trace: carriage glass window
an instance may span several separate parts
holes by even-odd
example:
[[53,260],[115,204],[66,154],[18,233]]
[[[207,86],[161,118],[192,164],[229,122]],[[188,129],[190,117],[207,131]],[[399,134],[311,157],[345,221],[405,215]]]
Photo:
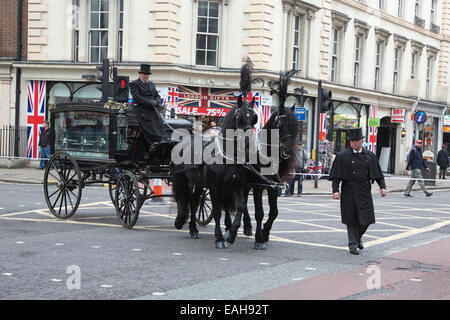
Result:
[[66,111],[55,114],[55,122],[54,126],[55,134],[55,152],[60,151],[64,151],[75,156],[101,158],[109,158],[109,134],[110,118],[109,114],[84,111]]
[[201,65],[216,66],[217,64],[218,49],[219,17],[219,3],[211,1],[198,1],[197,33],[196,40],[196,64]]

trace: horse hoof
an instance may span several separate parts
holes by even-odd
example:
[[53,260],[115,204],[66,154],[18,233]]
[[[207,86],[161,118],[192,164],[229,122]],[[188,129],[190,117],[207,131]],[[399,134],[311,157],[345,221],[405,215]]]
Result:
[[181,218],[178,218],[178,216],[175,220],[174,224],[177,230],[178,228],[178,230],[182,229],[185,222],[185,219]]
[[255,242],[254,249],[259,250],[266,250],[266,244],[264,243]]
[[229,246],[226,241],[216,241],[216,248],[219,249],[225,249],[229,248]]
[[225,238],[228,243],[233,244],[236,238],[237,234],[237,233],[229,231],[227,231],[225,235]]
[[244,230],[243,232],[245,236],[252,236],[252,227],[246,228],[244,226]]
[[191,239],[198,239],[199,237],[199,232],[197,231],[195,232],[190,232],[190,235]]

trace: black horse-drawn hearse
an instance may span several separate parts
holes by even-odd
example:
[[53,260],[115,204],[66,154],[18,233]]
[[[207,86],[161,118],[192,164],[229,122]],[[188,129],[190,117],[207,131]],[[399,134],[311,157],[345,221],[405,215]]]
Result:
[[[149,182],[150,179],[165,179],[170,183],[173,166],[170,160],[170,150],[163,148],[151,156],[145,146],[145,141],[140,134],[140,121],[134,112],[131,105],[121,103],[111,102],[105,104],[97,102],[76,102],[59,104],[50,108],[51,157],[46,167],[44,178],[44,190],[46,201],[50,210],[57,218],[68,219],[75,213],[80,203],[83,188],[90,184],[102,182],[109,184],[109,193],[120,221],[126,228],[132,228],[136,223],[140,209],[145,201],[155,196]],[[186,132],[192,133],[192,121],[181,119],[166,119],[166,131],[171,132],[182,129]],[[204,210],[202,202],[200,209]],[[100,179],[91,179],[96,176]]]

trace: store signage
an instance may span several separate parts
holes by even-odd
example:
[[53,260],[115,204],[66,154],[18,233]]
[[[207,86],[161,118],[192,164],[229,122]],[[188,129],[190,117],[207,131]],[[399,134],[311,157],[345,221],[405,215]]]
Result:
[[423,111],[417,111],[414,116],[414,120],[419,124],[421,124],[427,121],[428,117],[427,114]]
[[380,127],[380,118],[369,118],[368,121],[368,126],[371,127]]
[[445,115],[444,118],[444,124],[442,125],[446,126],[450,126],[450,115]]
[[404,123],[405,121],[406,110],[404,109],[392,109],[391,116],[391,122],[394,123]]
[[306,108],[296,107],[294,113],[298,121],[306,121]]
[[185,115],[203,116],[220,117],[225,117],[228,112],[231,109],[225,108],[218,108],[200,107],[178,106],[176,108],[176,114]]

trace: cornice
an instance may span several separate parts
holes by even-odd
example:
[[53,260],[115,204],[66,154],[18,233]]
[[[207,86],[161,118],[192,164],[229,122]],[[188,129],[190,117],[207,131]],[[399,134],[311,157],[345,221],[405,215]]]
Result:
[[359,10],[379,17],[394,24],[422,34],[439,41],[444,40],[448,37],[444,37],[443,33],[437,34],[427,29],[419,27],[412,23],[389,14],[385,12],[372,7],[363,2],[356,0],[335,0],[335,1],[354,8]]

